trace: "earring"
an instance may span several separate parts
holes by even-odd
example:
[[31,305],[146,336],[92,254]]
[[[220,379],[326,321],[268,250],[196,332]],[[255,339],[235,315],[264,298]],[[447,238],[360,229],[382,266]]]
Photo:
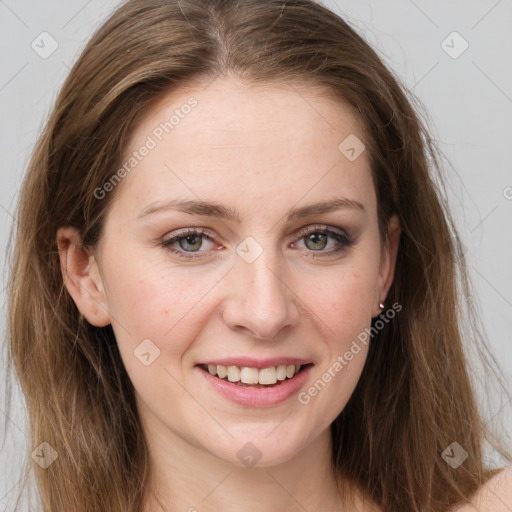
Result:
[[383,303],[381,302],[379,305],[379,306],[382,311],[385,307]]

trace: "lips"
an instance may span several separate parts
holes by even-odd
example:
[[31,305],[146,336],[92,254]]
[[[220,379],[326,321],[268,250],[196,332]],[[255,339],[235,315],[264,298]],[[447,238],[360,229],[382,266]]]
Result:
[[[299,392],[305,384],[313,365],[310,361],[287,358],[264,360],[251,360],[245,359],[229,359],[210,361],[195,365],[196,369],[202,377],[210,389],[231,401],[241,406],[254,408],[276,406],[290,399]],[[283,380],[284,370],[287,374]],[[269,382],[264,385],[260,382]]]

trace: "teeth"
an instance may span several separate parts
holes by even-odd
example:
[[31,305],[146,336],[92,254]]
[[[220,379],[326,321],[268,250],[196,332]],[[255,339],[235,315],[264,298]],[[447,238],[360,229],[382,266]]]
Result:
[[227,368],[227,372],[228,380],[231,382],[239,382],[240,380],[241,371],[239,367],[235,366],[228,366]]
[[258,374],[258,369],[254,368],[244,367],[242,367],[240,373],[241,377],[240,381],[246,384],[257,384],[259,383]]
[[281,381],[286,379],[287,375],[286,369],[286,365],[279,365],[276,370],[276,374],[277,380]]
[[[269,368],[265,368],[260,370],[259,373],[259,383],[268,385],[275,384],[277,380],[276,371],[275,367],[271,367]],[[294,364],[294,368],[295,370],[295,366]]]
[[251,367],[244,367],[217,365],[208,365],[208,372],[212,375],[217,376],[221,379],[227,378],[228,381],[235,383],[240,382],[244,384],[253,385],[261,384],[262,385],[273,385],[278,381],[282,381],[293,377],[301,370],[301,365],[295,365],[279,365],[276,367],[269,367],[260,369]]
[[[216,368],[216,372],[219,378],[224,379],[227,375],[227,367],[223,365],[217,365]],[[211,365],[212,366],[216,367],[215,366],[215,365]],[[214,375],[215,375],[215,373],[211,374]],[[212,373],[210,370],[210,369],[209,370],[210,372],[211,373]],[[210,366],[209,364],[209,368],[211,367]]]

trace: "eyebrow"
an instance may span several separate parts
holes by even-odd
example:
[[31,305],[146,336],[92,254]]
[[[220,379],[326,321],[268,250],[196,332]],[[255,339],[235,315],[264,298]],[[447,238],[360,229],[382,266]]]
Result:
[[[209,201],[183,200],[174,199],[167,201],[157,201],[145,207],[136,218],[141,219],[158,212],[164,211],[175,210],[196,215],[216,217],[223,219],[240,223],[242,218],[237,210],[228,208],[218,203]],[[287,215],[288,221],[339,210],[358,210],[365,214],[366,211],[364,205],[360,202],[356,200],[340,197],[319,202],[292,209]]]

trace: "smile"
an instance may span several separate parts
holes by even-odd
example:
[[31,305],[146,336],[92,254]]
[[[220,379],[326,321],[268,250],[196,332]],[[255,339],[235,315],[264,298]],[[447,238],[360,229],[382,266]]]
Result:
[[203,365],[202,368],[208,371],[212,375],[229,382],[243,386],[266,386],[273,385],[284,380],[293,378],[301,369],[304,365],[294,364],[271,366],[259,369],[254,367],[241,367],[233,365],[226,366],[224,365]]
[[296,359],[287,361],[280,360],[266,361],[258,361],[245,359],[236,361],[232,360],[214,361],[196,365],[196,369],[205,381],[209,390],[240,406],[247,407],[269,407],[276,406],[289,400],[300,391],[305,384],[311,370],[314,365],[310,362]]

